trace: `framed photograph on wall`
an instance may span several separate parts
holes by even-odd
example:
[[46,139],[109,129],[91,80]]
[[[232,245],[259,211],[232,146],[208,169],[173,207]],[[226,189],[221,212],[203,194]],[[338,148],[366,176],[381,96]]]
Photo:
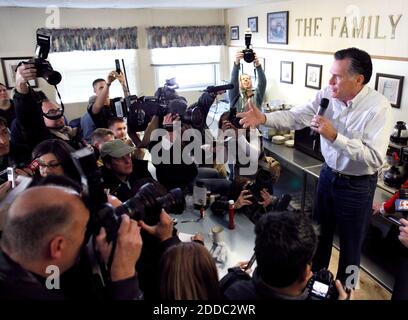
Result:
[[230,39],[233,40],[239,40],[239,26],[231,26],[230,31]]
[[375,89],[386,97],[394,108],[400,108],[401,99],[404,76],[400,76],[380,73],[377,73],[376,76]]
[[280,82],[285,83],[293,84],[293,62],[287,61],[281,61],[280,68]]
[[284,44],[288,44],[288,29],[289,11],[283,11],[277,12],[267,13],[267,43]]
[[305,86],[311,88],[315,89],[319,89],[321,88],[322,70],[322,65],[312,64],[307,63],[306,66]]
[[249,28],[251,32],[258,32],[258,17],[249,17],[248,20],[248,28]]
[[[25,61],[33,58],[31,57],[4,57],[6,58],[1,58],[3,73],[4,78],[7,89],[11,89],[15,87],[15,71],[17,67],[17,66],[21,61]],[[30,80],[29,83],[31,87],[35,88],[38,86],[37,81],[37,79],[33,80]]]

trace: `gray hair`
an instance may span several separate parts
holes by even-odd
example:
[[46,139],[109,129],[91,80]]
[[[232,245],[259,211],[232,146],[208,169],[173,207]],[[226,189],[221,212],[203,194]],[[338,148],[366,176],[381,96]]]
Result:
[[73,219],[69,205],[65,204],[60,204],[56,205],[46,205],[42,208],[35,209],[21,216],[11,217],[9,213],[7,214],[1,241],[2,246],[20,257],[24,257],[24,259],[31,260],[39,259],[46,252],[48,244],[52,237],[57,234],[61,234],[65,235],[69,226],[73,223]]

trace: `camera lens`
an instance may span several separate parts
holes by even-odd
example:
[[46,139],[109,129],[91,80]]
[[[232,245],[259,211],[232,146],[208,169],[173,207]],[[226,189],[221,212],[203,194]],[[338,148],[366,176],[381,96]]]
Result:
[[189,124],[195,128],[203,128],[205,119],[204,118],[201,111],[198,107],[194,107],[196,108],[191,108],[186,110],[185,114],[183,116],[182,121],[186,123],[187,124]]
[[62,77],[60,73],[56,71],[52,71],[48,74],[44,74],[43,77],[50,85],[55,85],[59,84],[62,79]]

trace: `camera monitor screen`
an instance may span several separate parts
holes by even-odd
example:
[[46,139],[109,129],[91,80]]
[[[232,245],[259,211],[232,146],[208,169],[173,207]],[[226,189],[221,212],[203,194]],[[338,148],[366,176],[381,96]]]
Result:
[[316,281],[313,283],[312,292],[313,293],[321,297],[325,297],[327,294],[329,287],[329,286],[323,283]]

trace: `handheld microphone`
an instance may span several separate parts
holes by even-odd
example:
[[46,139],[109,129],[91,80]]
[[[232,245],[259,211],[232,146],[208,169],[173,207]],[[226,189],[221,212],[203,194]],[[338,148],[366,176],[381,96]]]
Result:
[[203,91],[205,92],[214,93],[227,90],[230,90],[234,88],[234,85],[231,83],[228,84],[216,86],[209,86],[204,90]]
[[[317,114],[318,115],[323,116],[327,109],[329,102],[330,101],[326,98],[322,98],[321,100]],[[311,131],[310,135],[315,137],[319,134],[317,132],[313,131]]]

